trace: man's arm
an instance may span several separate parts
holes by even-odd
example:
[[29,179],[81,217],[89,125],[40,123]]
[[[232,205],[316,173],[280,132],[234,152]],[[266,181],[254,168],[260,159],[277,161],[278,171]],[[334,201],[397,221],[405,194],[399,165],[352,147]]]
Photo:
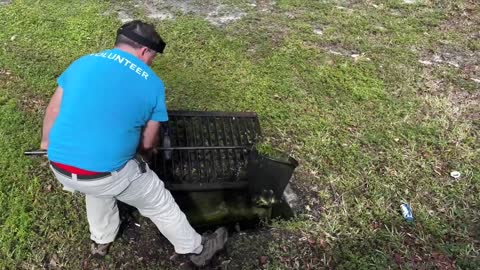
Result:
[[146,159],[150,159],[150,156],[152,152],[153,148],[157,146],[159,138],[160,122],[150,120],[146,124],[146,125],[143,130],[141,141],[139,147],[139,151]]
[[161,126],[161,122],[168,120],[168,114],[166,108],[165,98],[164,91],[164,86],[161,80],[157,90],[155,94],[155,103],[152,109],[152,113],[150,119],[146,124],[143,130],[141,141],[139,147],[139,151],[146,160],[150,160],[155,151],[151,151],[157,146],[159,139],[159,134]]
[[47,149],[48,147],[50,130],[59,112],[63,94],[63,89],[59,86],[56,90],[49,103],[46,110],[43,122],[42,138],[40,148],[43,149]]

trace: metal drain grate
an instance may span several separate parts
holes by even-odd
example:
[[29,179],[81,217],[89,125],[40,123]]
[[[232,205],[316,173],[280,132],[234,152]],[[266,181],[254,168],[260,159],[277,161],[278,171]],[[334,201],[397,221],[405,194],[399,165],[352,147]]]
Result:
[[210,183],[228,183],[237,182],[245,178],[245,171],[250,151],[261,135],[259,122],[256,113],[244,112],[235,113],[215,112],[181,111],[169,111],[169,121],[162,126],[163,130],[160,141],[163,146],[159,148],[159,153],[153,158],[152,169],[167,183],[189,184]]

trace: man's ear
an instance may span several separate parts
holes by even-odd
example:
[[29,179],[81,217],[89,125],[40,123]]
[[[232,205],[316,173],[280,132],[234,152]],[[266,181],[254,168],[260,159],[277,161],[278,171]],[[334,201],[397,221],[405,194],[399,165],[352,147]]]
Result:
[[143,57],[148,50],[148,48],[144,47],[142,47],[141,50],[141,54]]

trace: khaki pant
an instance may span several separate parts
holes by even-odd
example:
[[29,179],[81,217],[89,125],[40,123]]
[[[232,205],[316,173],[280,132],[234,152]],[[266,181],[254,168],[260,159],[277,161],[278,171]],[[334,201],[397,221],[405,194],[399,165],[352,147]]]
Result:
[[120,171],[112,172],[112,176],[91,180],[77,179],[77,175],[73,173],[71,178],[58,172],[51,166],[56,177],[64,186],[66,190],[77,191],[86,194],[86,209],[92,240],[99,244],[103,244],[113,242],[119,229],[120,222],[116,199],[124,202],[137,208],[142,215],[151,219],[160,231],[173,245],[178,254],[197,253],[202,250],[201,237],[191,226],[185,216],[176,203],[168,190],[164,189],[164,184],[148,166],[146,173],[141,173],[137,163],[131,159]]

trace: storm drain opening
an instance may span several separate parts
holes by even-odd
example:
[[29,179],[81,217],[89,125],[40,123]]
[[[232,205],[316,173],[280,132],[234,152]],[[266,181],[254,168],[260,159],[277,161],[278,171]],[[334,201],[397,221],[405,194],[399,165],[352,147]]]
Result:
[[292,213],[290,208],[282,196],[295,168],[298,164],[295,159],[277,160],[266,157],[258,153],[255,146],[261,139],[261,129],[257,114],[253,112],[212,112],[190,111],[169,111],[169,121],[162,123],[162,131],[159,138],[160,146],[150,165],[163,181],[193,225],[213,225],[237,222],[245,222],[261,219],[269,219],[273,217],[291,217]]

